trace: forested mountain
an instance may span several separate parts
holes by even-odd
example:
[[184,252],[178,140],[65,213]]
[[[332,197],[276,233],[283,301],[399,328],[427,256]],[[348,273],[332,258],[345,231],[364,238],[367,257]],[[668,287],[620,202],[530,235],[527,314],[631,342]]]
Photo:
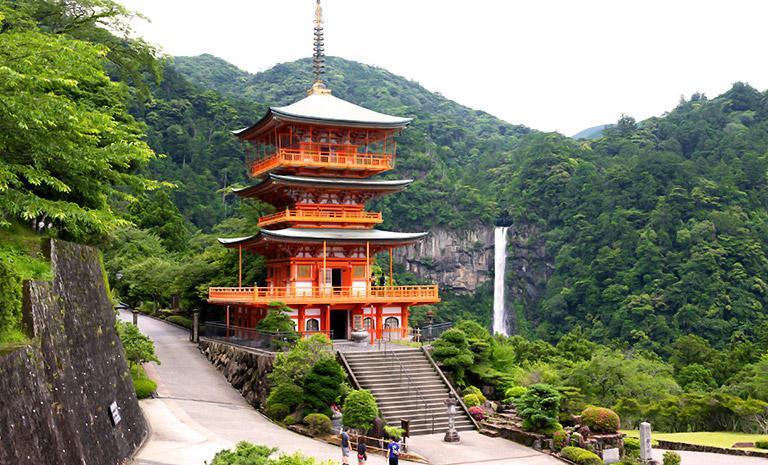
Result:
[[[555,339],[575,325],[582,325],[591,337],[603,341],[617,339],[658,349],[681,334],[697,333],[720,345],[735,337],[754,339],[765,320],[762,309],[766,299],[763,283],[767,281],[765,205],[768,140],[767,96],[742,83],[714,100],[697,94],[665,116],[639,123],[625,117],[598,139],[578,142],[560,135],[531,132],[449,102],[383,70],[336,58],[330,60],[329,84],[337,95],[380,111],[416,117],[413,126],[403,133],[397,170],[391,176],[413,176],[421,181],[404,193],[380,203],[394,227],[425,229],[438,225],[461,229],[478,222],[488,224],[500,210],[509,210],[517,223],[537,225],[554,266],[540,299],[524,309],[523,317],[538,336]],[[231,98],[285,104],[300,97],[311,78],[307,59],[285,64],[252,76],[209,56],[176,59],[175,68],[201,87],[217,89]]]
[[[384,210],[389,226],[410,230],[440,225],[455,228],[465,227],[480,222],[491,222],[496,214],[495,206],[489,200],[492,196],[483,189],[487,184],[478,180],[510,149],[517,138],[529,132],[527,128],[507,123],[483,112],[469,109],[428,90],[415,83],[381,69],[334,57],[328,57],[325,80],[336,96],[381,112],[414,118],[413,125],[401,135],[399,142],[397,169],[386,177],[412,177],[417,181],[395,200],[384,198],[376,207]],[[212,89],[239,105],[238,116],[245,121],[238,126],[234,121],[219,121],[233,126],[219,126],[213,130],[236,129],[259,119],[269,106],[285,105],[303,98],[312,79],[310,59],[280,64],[264,72],[253,75],[209,54],[195,57],[175,57],[173,69],[201,88]],[[225,148],[232,154],[233,137]],[[211,149],[221,154],[219,146]],[[231,184],[232,171],[227,171]],[[466,171],[466,166],[472,166],[474,170]]]

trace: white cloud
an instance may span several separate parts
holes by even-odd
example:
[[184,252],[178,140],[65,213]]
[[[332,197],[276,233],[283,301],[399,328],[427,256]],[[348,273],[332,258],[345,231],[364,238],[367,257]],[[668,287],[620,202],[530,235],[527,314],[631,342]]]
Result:
[[[672,109],[681,95],[701,91],[712,97],[728,89],[734,81],[746,81],[760,89],[768,88],[768,62],[763,54],[768,32],[763,23],[768,14],[768,2],[737,0],[727,2],[677,0],[673,1],[561,0],[452,1],[442,0],[323,0],[326,23],[326,53],[376,65],[411,79],[458,102],[537,129],[559,131],[569,135],[592,125],[614,122],[622,112],[641,119]],[[311,55],[314,0],[253,1],[123,0],[124,5],[149,17],[152,23],[136,22],[137,32],[172,56],[211,53],[253,73],[267,69],[275,64]]]

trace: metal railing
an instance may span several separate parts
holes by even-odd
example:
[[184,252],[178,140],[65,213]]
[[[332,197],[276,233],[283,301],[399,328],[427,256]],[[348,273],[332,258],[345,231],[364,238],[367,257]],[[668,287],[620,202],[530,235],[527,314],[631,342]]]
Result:
[[429,409],[428,402],[423,395],[417,384],[413,380],[410,375],[406,370],[402,362],[395,352],[397,352],[388,348],[386,341],[384,341],[383,350],[385,356],[390,353],[392,362],[391,367],[394,368],[394,362],[398,363],[400,374],[400,383],[402,383],[403,375],[407,378],[409,390],[415,391],[419,401],[423,404],[424,409],[423,414],[425,425],[427,424],[431,416],[431,433],[435,432],[435,414]]
[[439,302],[438,285],[421,285],[419,286],[375,286],[359,287],[347,286],[341,287],[323,286],[301,287],[294,286],[272,287],[215,287],[209,288],[209,302],[216,303],[255,303],[268,304],[272,302],[279,301],[288,305],[307,303],[361,303],[384,302],[433,303]]
[[420,341],[417,342],[427,342],[432,341],[440,337],[442,333],[449,329],[453,326],[453,322],[443,322],[439,323],[429,324],[418,327],[418,334]]
[[389,153],[357,153],[355,147],[337,149],[333,147],[326,148],[317,144],[313,146],[298,148],[280,148],[274,153],[251,163],[251,176],[258,176],[278,166],[313,167],[336,169],[346,169],[372,171],[383,171],[392,169],[393,165],[394,155]]
[[211,339],[241,346],[269,351],[280,351],[289,349],[294,345],[300,335],[295,332],[267,332],[251,328],[229,325],[222,322],[205,322],[201,327],[201,336]]
[[339,223],[362,223],[367,224],[380,223],[383,221],[381,212],[353,211],[349,211],[330,209],[287,209],[282,211],[260,217],[258,221],[258,226],[261,227],[277,223],[289,221],[297,221]]

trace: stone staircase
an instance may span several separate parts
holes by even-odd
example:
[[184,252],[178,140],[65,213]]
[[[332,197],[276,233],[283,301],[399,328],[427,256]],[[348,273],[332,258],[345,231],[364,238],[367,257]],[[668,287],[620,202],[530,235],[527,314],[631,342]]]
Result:
[[[384,419],[389,425],[400,426],[400,419],[410,419],[410,435],[441,433],[447,431],[448,417],[445,401],[449,395],[449,387],[426,354],[420,348],[399,348],[394,350],[377,351],[343,352],[341,357],[351,375],[362,389],[370,390],[376,399]],[[456,429],[460,431],[475,430],[475,424],[459,404],[455,420]]]

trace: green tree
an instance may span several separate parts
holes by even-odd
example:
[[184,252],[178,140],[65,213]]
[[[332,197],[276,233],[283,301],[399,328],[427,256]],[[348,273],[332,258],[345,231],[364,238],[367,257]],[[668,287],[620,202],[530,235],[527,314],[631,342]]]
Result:
[[432,353],[434,357],[439,363],[453,374],[454,380],[460,387],[465,384],[465,371],[473,364],[473,355],[469,348],[466,336],[464,332],[456,328],[452,328],[444,332],[432,345]]
[[352,390],[347,396],[343,405],[343,422],[346,427],[357,429],[365,433],[373,427],[373,423],[380,413],[375,399],[369,390]]
[[116,324],[116,328],[124,349],[129,365],[139,365],[150,362],[154,362],[160,365],[160,361],[155,354],[154,342],[148,337],[139,331],[135,325],[126,322],[118,321]]
[[328,416],[332,414],[330,407],[340,397],[345,376],[339,363],[334,359],[325,358],[316,362],[304,379],[303,385],[305,402],[308,409],[315,412],[324,414]]
[[32,3],[0,2],[0,85],[0,187],[0,224],[7,224],[10,218],[56,228],[64,238],[95,241],[128,224],[115,213],[111,205],[112,200],[133,201],[132,194],[157,187],[158,183],[136,174],[136,169],[146,164],[156,156],[143,140],[142,126],[128,113],[126,105],[128,94],[126,86],[111,80],[105,70],[106,47],[71,38],[65,34],[50,34],[37,29],[33,18],[28,16]]

